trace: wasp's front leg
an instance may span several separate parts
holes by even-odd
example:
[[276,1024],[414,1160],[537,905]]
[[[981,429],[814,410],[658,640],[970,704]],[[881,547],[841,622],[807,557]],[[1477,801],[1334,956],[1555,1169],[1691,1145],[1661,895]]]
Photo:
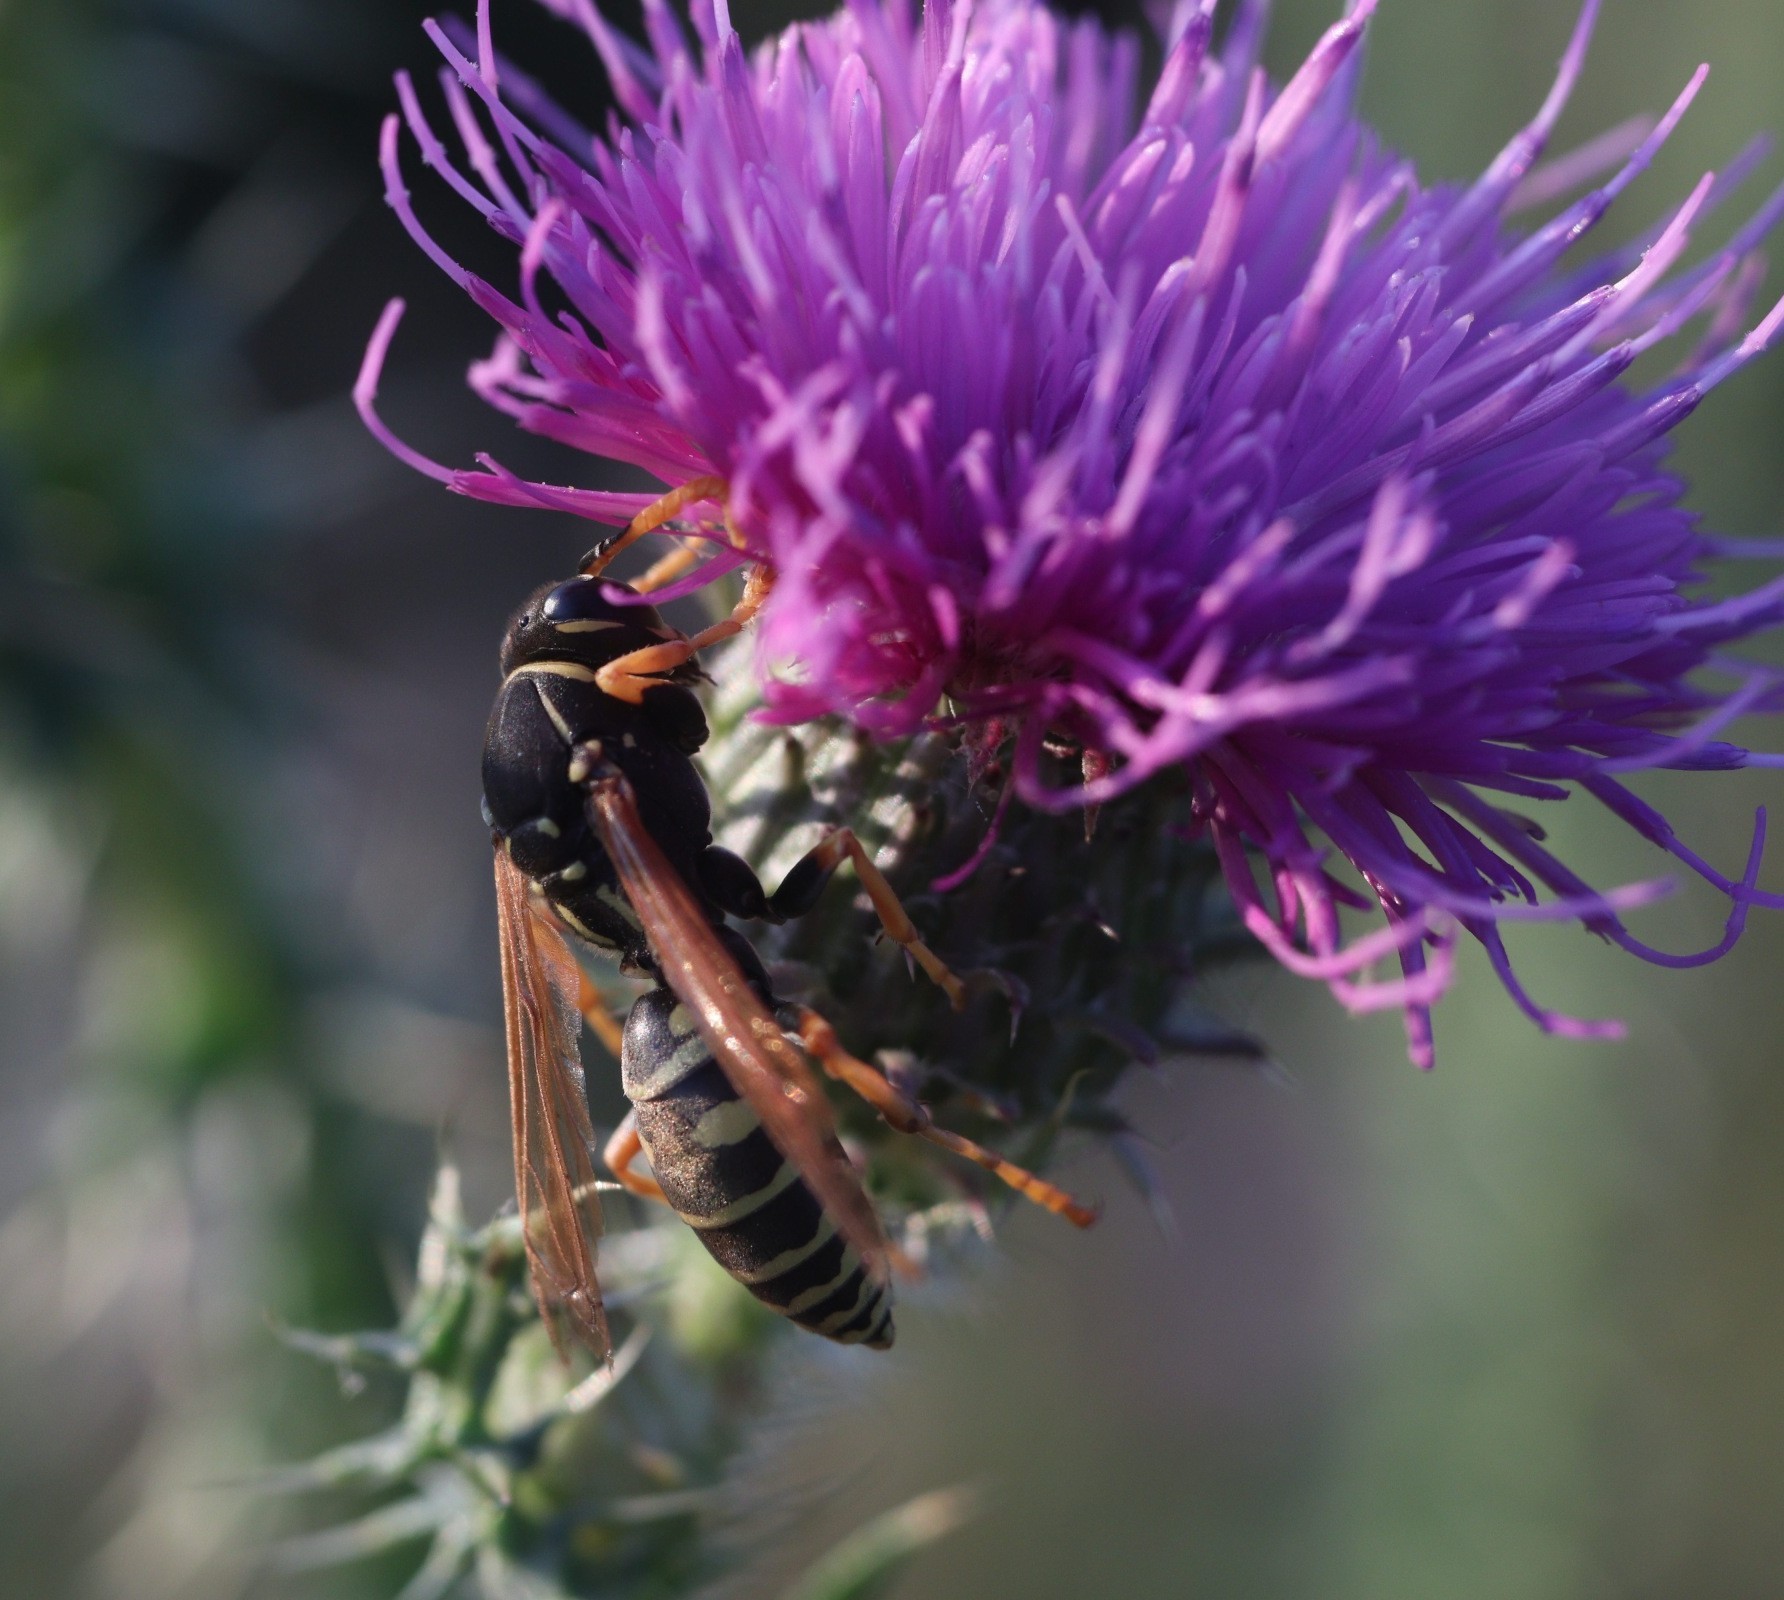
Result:
[[652,593],[694,568],[700,558],[700,549],[697,543],[687,542],[672,550],[660,558],[640,576],[630,581],[629,585],[636,594]]
[[708,475],[696,478],[667,492],[635,516],[620,536],[610,544],[592,551],[581,563],[580,570],[586,576],[600,576],[617,556],[641,538],[672,521],[688,506],[706,501],[723,504],[729,489],[724,479]]
[[730,616],[692,636],[650,646],[625,654],[597,669],[596,686],[604,694],[630,704],[641,704],[647,691],[660,685],[664,676],[689,661],[703,649],[738,634],[751,621],[772,590],[773,578],[765,566],[752,567],[742,597]]

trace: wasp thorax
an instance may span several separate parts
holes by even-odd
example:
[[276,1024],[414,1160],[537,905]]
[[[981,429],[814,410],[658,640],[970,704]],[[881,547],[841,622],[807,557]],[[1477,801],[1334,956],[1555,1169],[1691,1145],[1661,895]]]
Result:
[[500,666],[504,676],[522,665],[543,660],[565,660],[596,668],[630,653],[674,637],[652,605],[614,602],[634,593],[627,585],[598,576],[580,575],[536,590],[512,617],[504,636]]

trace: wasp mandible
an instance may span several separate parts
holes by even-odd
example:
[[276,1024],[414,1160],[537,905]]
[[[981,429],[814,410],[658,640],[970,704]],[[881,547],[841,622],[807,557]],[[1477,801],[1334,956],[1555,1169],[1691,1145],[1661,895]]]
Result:
[[[536,1297],[555,1339],[564,1327],[601,1356],[608,1342],[594,1262],[601,1221],[593,1168],[594,1141],[576,1041],[584,1020],[616,1053],[631,1110],[603,1153],[624,1188],[670,1204],[723,1267],[769,1307],[824,1337],[886,1349],[893,1341],[890,1250],[876,1214],[838,1139],[830,1105],[808,1059],[862,1096],[890,1125],[973,1160],[1037,1203],[1085,1227],[1095,1215],[1063,1190],[934,1122],[925,1106],[845,1049],[830,1024],[810,1008],[781,1002],[755,949],[727,918],[785,920],[810,910],[841,861],[850,860],[885,930],[960,1007],[963,984],[923,942],[896,895],[850,829],[838,828],[796,864],[771,895],[744,860],[712,842],[710,797],[692,759],[709,732],[694,684],[700,649],[741,631],[769,593],[770,574],[757,565],[732,616],[689,638],[669,629],[653,606],[635,600],[692,563],[677,550],[628,587],[603,576],[614,555],[700,502],[724,503],[724,482],[704,477],[669,492],[565,580],[538,588],[512,617],[501,648],[501,683],[483,754],[484,811],[494,839],[516,1184]],[[622,972],[651,983],[617,1030],[570,950],[565,934],[616,960]],[[651,1175],[633,1170],[643,1153]]]

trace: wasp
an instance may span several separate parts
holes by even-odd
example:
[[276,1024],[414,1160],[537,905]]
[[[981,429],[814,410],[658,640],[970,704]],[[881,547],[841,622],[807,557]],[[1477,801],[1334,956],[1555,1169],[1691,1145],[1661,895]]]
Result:
[[[663,559],[632,587],[602,575],[618,551],[702,501],[722,504],[723,482],[705,477],[669,492],[567,579],[538,588],[511,618],[501,647],[501,684],[483,750],[484,813],[493,835],[516,1183],[535,1296],[556,1340],[566,1330],[601,1356],[609,1348],[594,1260],[601,1225],[591,1123],[577,1043],[585,1021],[617,1057],[630,1110],[602,1154],[622,1187],[673,1207],[719,1263],[772,1310],[829,1339],[883,1349],[892,1345],[891,1245],[839,1141],[831,1107],[812,1063],[862,1096],[890,1125],[975,1161],[1036,1202],[1084,1227],[1095,1215],[1061,1189],[936,1123],[926,1107],[848,1051],[818,1012],[779,1000],[756,950],[728,919],[783,921],[812,909],[838,865],[850,861],[885,931],[960,1007],[963,983],[923,942],[896,895],[850,829],[838,828],[795,865],[771,895],[746,861],[712,842],[710,797],[693,759],[709,732],[697,694],[700,650],[743,629],[769,591],[768,570],[754,567],[733,615],[690,638],[672,631],[643,595],[690,565],[691,545]],[[573,939],[649,983],[617,1029],[570,948]]]

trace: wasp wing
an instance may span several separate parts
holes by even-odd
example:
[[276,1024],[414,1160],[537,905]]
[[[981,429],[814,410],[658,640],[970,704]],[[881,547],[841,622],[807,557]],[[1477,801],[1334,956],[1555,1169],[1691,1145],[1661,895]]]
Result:
[[589,815],[651,944],[667,984],[694,1016],[703,1038],[732,1085],[756,1113],[782,1156],[794,1165],[825,1211],[875,1274],[885,1273],[888,1250],[876,1213],[841,1148],[830,1104],[813,1072],[714,933],[705,912],[642,823],[632,791],[622,776],[598,776],[589,786]]
[[602,1224],[591,1157],[594,1142],[578,1049],[580,969],[561,935],[533,910],[530,883],[502,850],[496,850],[495,865],[516,1191],[534,1295],[555,1346],[563,1353],[566,1330],[603,1360],[611,1347],[593,1259]]

